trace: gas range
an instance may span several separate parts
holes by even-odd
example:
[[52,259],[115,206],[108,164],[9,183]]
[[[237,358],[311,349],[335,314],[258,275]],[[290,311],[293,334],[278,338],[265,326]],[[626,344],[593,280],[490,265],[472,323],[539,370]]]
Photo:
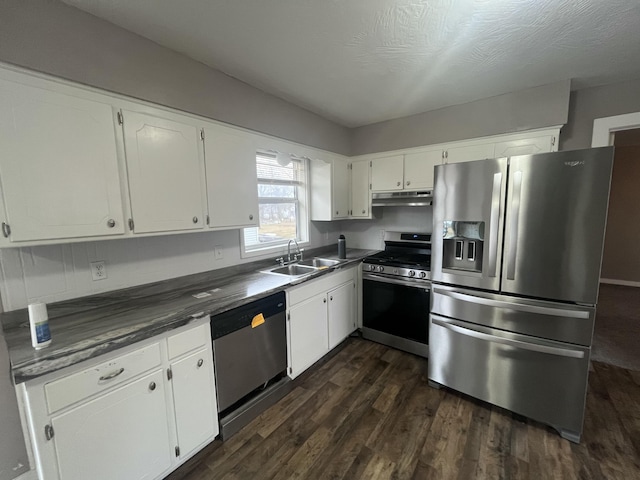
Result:
[[431,234],[419,233],[385,232],[385,250],[364,259],[362,267],[363,272],[368,272],[382,274],[386,276],[430,280],[431,242]]

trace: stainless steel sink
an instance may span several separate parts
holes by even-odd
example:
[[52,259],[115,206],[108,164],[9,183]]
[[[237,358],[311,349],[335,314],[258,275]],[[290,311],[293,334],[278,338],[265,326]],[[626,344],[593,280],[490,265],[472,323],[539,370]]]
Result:
[[294,277],[298,277],[315,273],[319,269],[313,266],[297,264],[292,264],[288,265],[277,267],[264,271],[264,273],[269,273],[289,276]]
[[339,264],[341,262],[338,260],[328,259],[319,257],[316,257],[298,262],[298,265],[305,266],[311,266],[316,268],[329,267]]

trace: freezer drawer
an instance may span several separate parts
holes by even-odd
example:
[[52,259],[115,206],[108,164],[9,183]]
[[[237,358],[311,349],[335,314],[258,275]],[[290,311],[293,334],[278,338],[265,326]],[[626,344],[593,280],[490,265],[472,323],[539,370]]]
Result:
[[590,348],[544,340],[529,336],[515,334],[431,314],[428,374],[429,380],[552,426],[565,438],[578,443],[582,430],[587,383]]
[[516,333],[587,346],[591,346],[595,319],[595,307],[572,305],[489,293],[438,285],[434,285],[432,291],[431,313]]

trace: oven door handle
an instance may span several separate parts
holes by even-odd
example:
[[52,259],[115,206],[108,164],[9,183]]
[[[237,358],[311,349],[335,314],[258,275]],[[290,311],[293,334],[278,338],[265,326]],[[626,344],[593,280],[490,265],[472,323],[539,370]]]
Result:
[[536,352],[579,359],[584,358],[585,354],[583,351],[549,346],[536,343],[526,342],[522,341],[489,334],[463,327],[447,322],[446,319],[431,313],[431,322],[435,325],[448,329],[459,334],[494,343],[497,343],[516,348],[528,350]]
[[386,283],[406,286],[415,288],[424,289],[426,292],[431,290],[430,284],[426,285],[422,282],[424,281],[415,282],[393,278],[389,278],[384,276],[370,273],[365,273],[362,278],[365,280],[369,280]]

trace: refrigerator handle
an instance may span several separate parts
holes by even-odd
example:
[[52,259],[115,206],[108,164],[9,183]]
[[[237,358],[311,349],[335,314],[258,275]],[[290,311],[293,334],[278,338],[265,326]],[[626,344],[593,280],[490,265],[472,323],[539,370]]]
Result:
[[516,301],[504,301],[481,297],[442,289],[435,286],[431,289],[433,293],[454,298],[454,299],[496,308],[510,309],[516,311],[525,312],[534,314],[556,316],[567,318],[585,319],[589,319],[590,313],[584,310],[573,310],[558,308],[517,303]]
[[489,247],[488,277],[496,277],[499,226],[498,228],[500,213],[501,189],[502,184],[502,172],[494,173],[491,206]]
[[443,318],[431,313],[431,322],[436,325],[440,326],[460,334],[486,341],[503,344],[511,347],[560,356],[582,359],[585,355],[584,351],[549,346],[536,343],[526,342],[509,338],[493,335],[463,327],[448,322]]
[[510,228],[509,233],[508,258],[507,267],[507,279],[511,280],[515,280],[515,273],[517,254],[518,231],[519,223],[519,218],[521,199],[522,175],[523,175],[522,171],[516,171],[513,175],[513,193],[510,207],[512,211]]

